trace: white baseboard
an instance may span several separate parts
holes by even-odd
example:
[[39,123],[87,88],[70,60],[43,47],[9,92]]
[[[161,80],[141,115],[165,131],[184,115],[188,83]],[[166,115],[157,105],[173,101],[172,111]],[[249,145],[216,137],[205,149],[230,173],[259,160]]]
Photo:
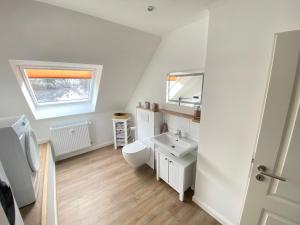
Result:
[[89,149],[90,151],[105,147],[112,145],[114,143],[112,139],[111,141],[104,142],[96,145],[92,145]]
[[206,204],[201,202],[195,195],[192,198],[193,202],[194,202],[201,208],[210,215],[214,218],[220,223],[223,225],[234,225],[234,224],[218,212]]
[[78,155],[92,151],[108,146],[113,144],[113,143],[112,139],[111,141],[104,142],[96,145],[92,145],[91,147],[76,151],[66,154],[58,156],[57,156],[55,160],[58,161],[72,157]]

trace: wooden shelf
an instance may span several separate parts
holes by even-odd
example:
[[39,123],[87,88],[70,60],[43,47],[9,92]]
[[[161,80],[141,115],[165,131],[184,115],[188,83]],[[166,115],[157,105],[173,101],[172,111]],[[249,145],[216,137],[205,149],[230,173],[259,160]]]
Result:
[[165,109],[160,109],[161,112],[173,115],[180,117],[187,118],[187,119],[191,119],[191,120],[193,119],[193,115],[188,114],[174,111],[169,110]]
[[173,115],[179,117],[181,117],[192,120],[193,122],[200,123],[200,117],[198,120],[194,119],[194,116],[190,114],[184,113],[179,112],[165,109],[159,109],[159,111],[153,111],[153,110],[140,107],[136,107],[139,109],[140,109],[153,112],[160,112]]
[[176,116],[181,117],[192,120],[193,122],[200,123],[200,117],[199,120],[194,119],[194,116],[193,115],[179,112],[165,109],[160,109],[161,112],[169,114]]

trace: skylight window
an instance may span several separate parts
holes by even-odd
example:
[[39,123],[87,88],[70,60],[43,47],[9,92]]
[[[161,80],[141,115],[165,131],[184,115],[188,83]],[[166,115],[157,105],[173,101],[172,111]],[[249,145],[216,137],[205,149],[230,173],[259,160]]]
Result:
[[93,75],[93,71],[75,70],[68,70],[46,69],[24,69],[24,73],[25,73],[31,87],[33,95],[38,104],[55,103],[81,101],[88,101],[90,97],[91,91],[91,87]]
[[47,118],[86,113],[95,111],[96,102],[99,88],[102,69],[102,65],[79,64],[48,62],[17,60],[10,60],[11,64],[16,75],[22,91],[33,113],[37,119]]

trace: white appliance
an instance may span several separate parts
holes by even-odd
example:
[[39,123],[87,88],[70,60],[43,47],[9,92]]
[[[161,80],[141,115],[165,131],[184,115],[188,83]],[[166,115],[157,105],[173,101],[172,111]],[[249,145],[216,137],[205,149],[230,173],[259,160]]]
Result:
[[10,182],[16,201],[19,207],[27,205],[35,201],[37,192],[38,185],[36,185],[38,171],[40,163],[39,158],[39,150],[35,134],[34,133],[30,126],[29,120],[23,115],[19,117],[0,119],[0,159]]
[[3,225],[22,225],[24,224],[17,205],[14,199],[14,197],[8,180],[4,170],[0,161],[0,224]]

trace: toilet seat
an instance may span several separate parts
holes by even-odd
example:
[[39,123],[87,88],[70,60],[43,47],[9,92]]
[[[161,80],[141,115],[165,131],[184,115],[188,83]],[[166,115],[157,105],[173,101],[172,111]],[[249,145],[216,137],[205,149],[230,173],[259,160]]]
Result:
[[128,144],[123,147],[123,152],[128,153],[126,154],[135,153],[145,150],[148,147],[140,141],[135,141],[135,142]]

